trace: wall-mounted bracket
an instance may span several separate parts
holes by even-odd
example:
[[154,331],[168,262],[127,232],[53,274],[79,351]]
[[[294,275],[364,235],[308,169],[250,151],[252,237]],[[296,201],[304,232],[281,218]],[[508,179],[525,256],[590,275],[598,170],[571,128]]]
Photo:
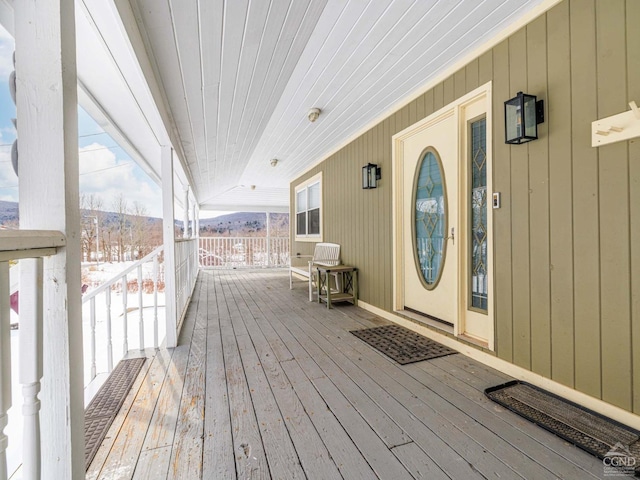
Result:
[[629,103],[631,110],[592,122],[592,148],[630,139],[640,137],[640,110],[634,100]]

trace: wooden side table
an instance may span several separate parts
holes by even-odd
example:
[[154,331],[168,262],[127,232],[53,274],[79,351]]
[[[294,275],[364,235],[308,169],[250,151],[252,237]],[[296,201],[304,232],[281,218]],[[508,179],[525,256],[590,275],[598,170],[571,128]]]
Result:
[[[357,280],[357,268],[353,266],[343,265],[335,266],[317,266],[318,277],[317,286],[317,293],[318,303],[325,301],[327,304],[327,308],[331,308],[332,303],[345,301],[349,301],[357,306],[358,285]],[[336,289],[332,289],[330,283],[331,276],[336,276]]]

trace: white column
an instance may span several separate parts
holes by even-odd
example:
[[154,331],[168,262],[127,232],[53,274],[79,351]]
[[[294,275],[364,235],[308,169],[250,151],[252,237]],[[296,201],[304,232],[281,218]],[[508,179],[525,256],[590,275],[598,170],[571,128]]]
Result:
[[270,267],[271,262],[270,258],[271,254],[271,249],[270,226],[270,212],[266,212],[266,255],[267,253],[266,267]]
[[165,277],[166,331],[166,347],[171,348],[177,345],[176,273],[175,250],[174,211],[173,155],[173,151],[171,147],[165,145],[162,149],[162,166],[161,170],[162,184],[163,222],[164,261]]
[[15,19],[18,136],[19,140],[19,202],[20,228],[58,230],[66,235],[66,245],[57,255],[44,259],[43,306],[45,314],[44,328],[41,430],[42,437],[42,470],[47,478],[84,479],[84,439],[83,348],[80,267],[81,255],[80,238],[77,109],[77,91],[74,0],[21,0],[14,3]]
[[197,238],[196,219],[196,204],[195,200],[192,200],[191,207],[191,217],[192,225],[190,238]]
[[195,237],[198,238],[200,237],[199,233],[200,229],[200,222],[199,211],[200,213],[199,205],[196,204],[195,217],[194,221],[195,223]]
[[189,187],[184,185],[183,189],[184,193],[183,218],[183,222],[184,227],[183,232],[183,238],[190,238],[189,229]]

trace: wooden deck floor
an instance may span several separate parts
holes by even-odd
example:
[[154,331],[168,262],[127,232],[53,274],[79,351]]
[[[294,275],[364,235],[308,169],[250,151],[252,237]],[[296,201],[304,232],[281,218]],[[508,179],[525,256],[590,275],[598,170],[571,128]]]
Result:
[[290,292],[286,272],[264,270],[260,271],[201,271],[180,337],[179,346],[171,351],[158,351],[149,359],[89,470],[86,478],[117,479],[293,479],[297,478],[330,479],[483,479],[579,479],[603,477],[602,462],[484,398],[483,388],[505,382],[506,376],[459,354],[401,367],[353,336],[348,330],[389,323],[357,307],[343,305],[331,310],[307,301],[307,286],[301,282]]

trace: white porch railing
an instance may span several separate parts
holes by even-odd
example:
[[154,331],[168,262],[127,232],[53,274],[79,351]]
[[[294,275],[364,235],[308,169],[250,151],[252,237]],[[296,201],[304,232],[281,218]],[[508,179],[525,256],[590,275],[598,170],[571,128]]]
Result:
[[[106,342],[106,372],[112,372],[114,365],[113,337],[114,330],[113,319],[121,315],[121,324],[114,326],[118,333],[118,337],[122,342],[121,355],[117,354],[117,360],[126,355],[130,348],[129,313],[134,312],[137,317],[137,348],[142,349],[149,347],[157,348],[162,340],[159,335],[159,315],[158,292],[160,283],[164,281],[163,264],[159,263],[159,258],[163,251],[162,245],[149,254],[120,272],[104,283],[84,295],[82,301],[84,305],[89,304],[89,316],[90,356],[84,370],[90,367],[89,379],[85,373],[85,385],[97,376],[97,361],[101,360],[104,365],[104,359],[98,357],[96,347],[96,327],[98,317],[104,322],[101,338]],[[147,300],[152,311],[153,338],[145,342],[145,332],[148,326],[145,322],[145,311],[144,298],[152,294],[152,298]],[[129,289],[133,289],[137,296],[137,301],[130,302],[129,295]],[[114,293],[120,297],[119,305],[113,304],[112,299]],[[96,314],[97,307],[100,311]],[[85,349],[87,343],[85,339]]]
[[10,275],[9,262],[20,259],[21,278],[20,321],[18,382],[22,385],[23,404],[22,409],[23,424],[22,437],[23,478],[40,478],[41,469],[40,420],[40,402],[38,395],[40,391],[43,374],[43,257],[55,255],[58,247],[65,246],[66,240],[62,233],[54,231],[20,231],[4,232],[0,239],[0,480],[8,478],[7,452],[8,438],[4,431],[8,424],[8,411],[12,403],[10,308]]
[[176,286],[176,310],[178,319],[182,318],[194,288],[198,271],[198,238],[191,239],[176,239],[175,244]]
[[201,237],[199,249],[200,266],[218,268],[261,267],[286,267],[289,263],[289,237]]

